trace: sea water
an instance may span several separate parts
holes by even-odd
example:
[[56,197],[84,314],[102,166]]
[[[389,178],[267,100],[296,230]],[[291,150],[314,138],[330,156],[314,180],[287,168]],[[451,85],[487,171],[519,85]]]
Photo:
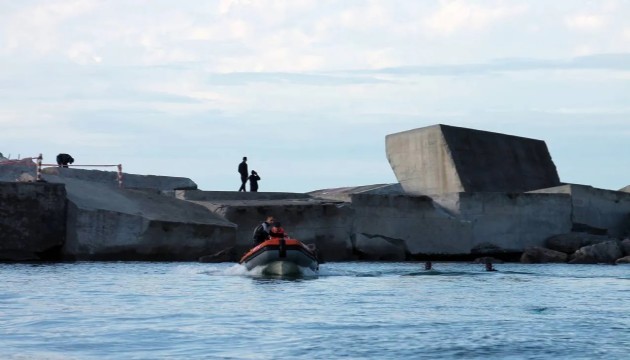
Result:
[[0,358],[7,359],[620,359],[630,357],[630,266],[495,264],[496,272],[486,272],[483,265],[463,263],[433,263],[434,270],[424,271],[424,263],[327,263],[321,265],[319,273],[290,279],[264,277],[258,271],[248,272],[237,264],[87,262],[55,264],[0,264]]

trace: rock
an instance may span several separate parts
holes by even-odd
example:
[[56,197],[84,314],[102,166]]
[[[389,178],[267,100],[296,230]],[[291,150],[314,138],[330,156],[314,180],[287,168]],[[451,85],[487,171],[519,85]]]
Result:
[[621,258],[615,261],[616,264],[630,264],[630,256],[626,256]]
[[620,245],[625,256],[630,256],[630,238],[626,238],[620,242]]
[[592,245],[580,248],[572,255],[571,255],[569,263],[576,264],[583,264],[606,263],[612,264],[619,258],[623,257],[623,253],[621,249],[619,241],[613,240]]
[[235,247],[229,247],[214,254],[203,256],[199,258],[199,262],[206,263],[211,263],[232,262],[236,262],[239,260],[236,252]]
[[16,182],[35,182],[36,180],[36,176],[33,175],[28,173],[22,173],[16,180]]
[[569,256],[565,253],[541,247],[531,247],[524,250],[520,260],[521,263],[566,263]]
[[583,247],[613,240],[609,237],[604,235],[596,235],[584,233],[571,232],[571,233],[562,234],[553,236],[545,240],[545,247],[549,249],[569,254],[571,254]]

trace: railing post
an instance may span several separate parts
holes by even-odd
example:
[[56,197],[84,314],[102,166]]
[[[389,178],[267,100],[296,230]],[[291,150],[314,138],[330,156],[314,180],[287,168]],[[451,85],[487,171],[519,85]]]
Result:
[[41,152],[37,158],[37,162],[36,177],[36,181],[40,182],[42,179],[41,174],[43,157]]
[[123,188],[123,180],[122,165],[120,164],[117,165],[118,173],[118,180],[119,188]]

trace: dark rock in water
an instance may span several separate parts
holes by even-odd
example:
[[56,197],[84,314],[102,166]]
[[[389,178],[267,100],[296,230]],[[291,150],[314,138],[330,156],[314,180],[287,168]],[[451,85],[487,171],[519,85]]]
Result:
[[615,261],[616,264],[630,264],[630,256],[626,256],[621,258]]
[[572,233],[569,233],[557,235],[549,238],[545,240],[546,248],[568,254],[571,254],[583,247],[613,240],[612,238],[604,235],[596,235],[585,233],[570,232]]
[[612,264],[619,258],[623,257],[623,253],[619,241],[608,241],[605,242],[580,248],[572,255],[571,255],[569,263],[576,264],[583,264],[606,263]]
[[568,259],[568,255],[565,253],[545,248],[539,247],[532,247],[525,249],[521,257],[521,263],[566,263]]
[[206,263],[234,262],[238,261],[236,252],[234,247],[230,247],[218,252],[214,254],[203,256],[199,258],[199,262]]

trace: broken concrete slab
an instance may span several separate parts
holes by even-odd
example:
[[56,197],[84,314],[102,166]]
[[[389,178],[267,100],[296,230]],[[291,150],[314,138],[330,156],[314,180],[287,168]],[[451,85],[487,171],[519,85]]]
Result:
[[[504,193],[454,193],[431,198],[426,196],[357,194],[352,196],[352,203],[355,210],[355,232],[358,240],[360,236],[373,240],[378,238],[408,252],[408,256],[414,257],[430,254],[454,255],[490,253],[521,253],[525,248],[533,246],[542,246],[545,239],[556,234],[566,232],[571,228],[570,214],[571,210],[570,197],[565,195],[548,196]],[[356,251],[364,251],[357,242]],[[494,249],[489,252],[481,249]]]
[[[175,190],[181,189],[192,190],[197,189],[197,184],[190,179],[182,177],[178,177],[151,175],[144,175],[123,173],[123,187],[130,189],[150,189],[162,191]],[[113,171],[91,170],[75,168],[51,167],[41,169],[43,174],[59,176],[65,178],[75,179],[104,184],[113,187],[118,187],[118,171]]]
[[51,175],[44,175],[45,180],[51,183],[65,184],[68,196],[67,239],[62,251],[66,258],[80,260],[126,260],[195,261],[200,257],[234,246],[236,229],[236,225],[214,214],[203,207],[190,202],[163,196],[149,191],[122,189],[99,183]]
[[590,229],[599,229],[611,236],[616,237],[620,237],[624,236],[630,232],[630,193],[595,188],[591,186],[572,184],[568,184],[560,186],[532,191],[531,193],[566,194],[571,195],[572,207],[572,220],[574,228],[579,227]]

